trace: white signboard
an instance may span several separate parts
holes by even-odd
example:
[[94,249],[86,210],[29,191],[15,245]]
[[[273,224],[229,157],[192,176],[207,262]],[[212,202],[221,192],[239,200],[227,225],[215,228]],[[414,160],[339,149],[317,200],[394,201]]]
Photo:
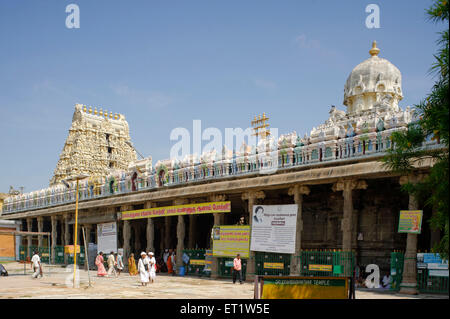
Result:
[[97,252],[103,252],[104,254],[108,254],[112,251],[116,253],[117,251],[117,226],[115,222],[110,223],[97,224]]
[[250,250],[254,251],[267,252],[287,253],[292,254],[295,252],[296,225],[298,205],[295,204],[291,205],[254,205],[252,214],[251,241]]

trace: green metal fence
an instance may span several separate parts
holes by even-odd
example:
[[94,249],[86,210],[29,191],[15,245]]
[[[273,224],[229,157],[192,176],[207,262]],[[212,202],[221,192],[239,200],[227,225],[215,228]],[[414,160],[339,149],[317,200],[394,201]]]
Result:
[[[231,278],[232,276],[233,264],[234,257],[220,257],[222,258],[218,258],[218,271],[219,277]],[[246,281],[246,275],[247,259],[241,259],[242,280]]]
[[189,263],[186,267],[186,275],[188,275],[205,276],[210,277],[211,273],[211,271],[204,271],[206,263],[205,257],[206,253],[206,249],[186,249],[182,251],[185,253],[189,256]]
[[401,252],[391,252],[391,277],[392,279],[391,286],[390,290],[397,291],[399,290],[403,274],[404,254]]
[[23,262],[24,261],[26,260],[27,256],[27,251],[26,246],[21,246],[23,245],[19,246],[19,260]]
[[[77,261],[76,259],[77,265],[84,265],[85,259],[85,250],[83,246],[81,246],[80,249],[80,253],[77,254]],[[74,262],[74,254],[67,254],[68,256],[67,261],[68,259],[68,264],[73,264]],[[105,257],[105,261],[106,259],[108,257]]]
[[[38,248],[37,246],[30,246],[30,256],[28,256],[27,251],[28,251],[27,246],[20,245],[19,250],[19,260],[24,262],[27,258],[31,259],[34,251],[39,251],[42,263],[49,263],[49,251],[48,247],[42,247]],[[65,258],[64,246],[55,246],[55,264],[64,264],[64,256]],[[77,256],[77,265],[84,265],[85,260],[85,256],[84,247],[80,247],[80,252]],[[67,260],[68,264],[73,264],[74,258],[73,254],[67,254]]]
[[56,246],[55,249],[55,264],[64,264],[64,246]]
[[284,254],[261,252],[255,252],[255,267],[257,275],[290,275],[291,254]]
[[49,263],[49,248],[47,247],[30,246],[30,256],[28,256],[28,247],[26,246],[21,245],[20,247],[19,245],[19,260],[22,261],[26,261],[28,258],[30,261],[35,251],[38,251],[41,259],[41,262],[45,263]]
[[299,256],[295,256],[292,258],[297,258],[300,266],[300,276],[320,276],[343,277],[353,277],[355,265],[355,257],[353,252],[349,251],[321,251],[301,251]]
[[[449,276],[433,276],[429,269],[422,267],[417,267],[417,289],[422,293],[428,293],[449,294]],[[404,256],[404,252],[391,252],[391,273],[392,281],[390,290],[395,291],[400,291],[400,284],[402,280],[403,274]]]

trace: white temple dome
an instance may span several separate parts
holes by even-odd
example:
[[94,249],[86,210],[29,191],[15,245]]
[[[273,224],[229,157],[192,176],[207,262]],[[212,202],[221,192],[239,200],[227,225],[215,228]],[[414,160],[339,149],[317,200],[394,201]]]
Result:
[[347,106],[347,114],[353,114],[372,109],[378,106],[392,109],[394,111],[399,111],[398,102],[403,98],[401,86],[401,73],[399,69],[388,60],[378,57],[379,50],[376,46],[375,40],[370,51],[371,57],[358,65],[353,69],[346,82],[344,90],[344,100],[343,104]]

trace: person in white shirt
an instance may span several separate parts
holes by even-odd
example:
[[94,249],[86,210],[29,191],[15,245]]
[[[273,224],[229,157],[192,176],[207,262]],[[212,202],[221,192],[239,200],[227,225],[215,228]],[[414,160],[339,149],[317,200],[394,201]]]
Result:
[[124,266],[122,258],[122,254],[120,251],[117,255],[117,261],[116,259],[117,269],[117,270],[119,277],[122,270],[123,270]]
[[31,277],[36,278],[39,276],[43,277],[42,272],[41,263],[39,255],[37,251],[35,251],[33,256],[31,260],[31,266],[34,272],[33,276]]
[[145,252],[141,252],[141,257],[139,260],[138,265],[138,269],[140,276],[140,281],[141,279],[142,286],[146,286],[149,281],[149,271],[148,258],[146,253]]
[[156,276],[156,260],[154,257],[153,251],[148,253],[149,267],[149,278],[152,283],[155,282]]
[[113,272],[116,278],[117,277],[117,273],[115,269],[116,262],[115,260],[114,253],[112,250],[110,254],[108,257],[107,261],[108,267],[108,271],[107,275],[110,276],[111,276]]

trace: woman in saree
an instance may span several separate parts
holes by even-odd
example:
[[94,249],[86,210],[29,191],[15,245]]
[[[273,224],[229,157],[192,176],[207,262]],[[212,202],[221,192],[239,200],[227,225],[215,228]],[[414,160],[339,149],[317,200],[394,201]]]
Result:
[[134,255],[132,252],[130,256],[128,259],[128,265],[129,273],[132,277],[133,276],[137,275],[138,271],[137,272],[136,264],[135,260]]
[[167,264],[168,274],[173,274],[173,268],[172,257],[172,253],[171,250],[169,256],[167,260]]
[[103,254],[101,251],[96,258],[95,263],[98,269],[97,276],[98,276],[102,277],[107,275],[107,274],[106,270],[104,266],[104,261]]

